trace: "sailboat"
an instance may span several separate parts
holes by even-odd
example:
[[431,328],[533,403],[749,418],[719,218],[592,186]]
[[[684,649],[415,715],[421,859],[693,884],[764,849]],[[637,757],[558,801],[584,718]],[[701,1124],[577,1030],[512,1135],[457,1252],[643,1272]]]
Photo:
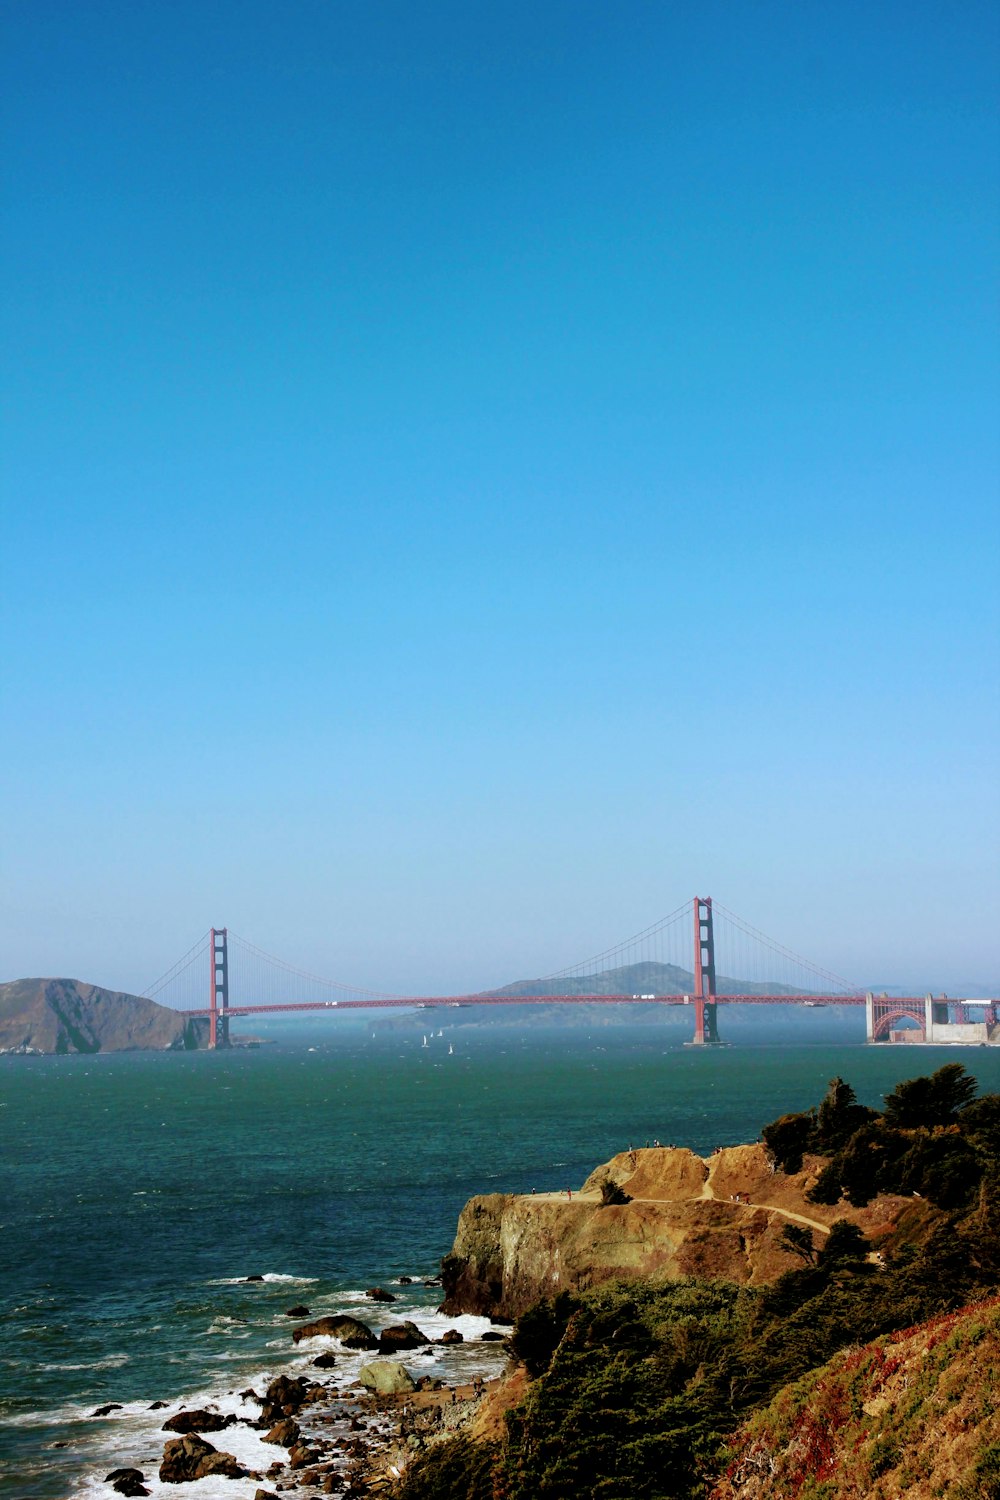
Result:
[[453,1045],[449,1042],[448,1055],[454,1055],[454,1050]]
[[425,1033],[422,1038],[422,1045],[425,1049],[428,1045],[428,1039]]

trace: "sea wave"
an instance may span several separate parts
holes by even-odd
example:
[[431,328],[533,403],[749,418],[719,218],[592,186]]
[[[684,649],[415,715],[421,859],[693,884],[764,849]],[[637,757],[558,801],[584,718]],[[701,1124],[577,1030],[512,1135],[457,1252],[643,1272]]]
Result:
[[128,1363],[130,1359],[129,1354],[121,1353],[107,1356],[93,1362],[66,1363],[58,1362],[37,1364],[35,1368],[46,1372],[65,1371],[97,1370],[118,1368]]
[[[319,1279],[315,1277],[298,1276],[285,1273],[267,1272],[262,1274],[262,1282],[267,1283],[312,1285]],[[206,1281],[203,1285],[214,1286],[248,1285],[258,1284],[256,1280],[250,1281],[249,1275],[216,1278]]]

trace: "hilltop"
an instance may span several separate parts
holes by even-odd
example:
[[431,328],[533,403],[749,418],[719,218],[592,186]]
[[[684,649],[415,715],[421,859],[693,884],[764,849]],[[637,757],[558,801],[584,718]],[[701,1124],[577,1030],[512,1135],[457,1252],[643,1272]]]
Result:
[[205,1024],[188,1020],[175,1011],[146,998],[67,978],[28,978],[0,984],[0,1053],[89,1053],[138,1049],[185,1050],[204,1045]]
[[[687,1029],[692,1024],[682,1007],[627,1002],[596,1005],[585,1002],[573,1005],[572,998],[581,995],[605,995],[694,994],[695,981],[693,972],[676,965],[656,962],[643,962],[581,976],[522,979],[499,988],[481,991],[479,999],[515,998],[523,1003],[509,1006],[476,1003],[477,996],[465,1001],[446,1014],[448,1027],[536,1027],[586,1024],[590,1028],[618,1025],[647,1025],[652,1021]],[[716,986],[721,993],[750,996],[766,994],[779,995],[801,992],[776,982],[758,983],[719,974]],[[379,1018],[375,1023],[382,1030],[408,1030],[428,1024],[428,1012],[420,1010],[400,1016]],[[752,1023],[754,1029],[773,1024],[787,1027],[789,1016],[775,1016],[775,1006],[758,1005]],[[531,998],[544,995],[567,996],[566,1002],[531,1004]],[[436,1018],[446,1013],[439,1007],[432,1012]],[[727,1028],[731,1027],[735,1017],[726,1015]],[[837,1012],[837,1006],[828,1006],[830,1013]],[[745,1024],[737,1015],[736,1025]]]
[[471,1312],[516,1319],[542,1297],[584,1290],[604,1282],[647,1278],[678,1280],[692,1276],[750,1286],[773,1280],[789,1267],[789,1250],[782,1236],[787,1225],[811,1226],[823,1241],[835,1220],[851,1220],[877,1245],[913,1203],[911,1198],[883,1193],[864,1206],[817,1204],[808,1198],[826,1161],[810,1156],[796,1174],[776,1173],[764,1144],[722,1148],[705,1160],[686,1148],[656,1147],[629,1150],[594,1170],[579,1190],[533,1195],[494,1194],[474,1197],[462,1211],[452,1252],[443,1262],[444,1310],[451,1314]]
[[[500,996],[611,994],[639,995],[646,994],[693,994],[695,983],[693,972],[673,964],[649,961],[579,976],[519,980],[489,994]],[[725,994],[755,995],[800,993],[791,987],[773,982],[755,983],[719,974],[716,981],[718,992]]]

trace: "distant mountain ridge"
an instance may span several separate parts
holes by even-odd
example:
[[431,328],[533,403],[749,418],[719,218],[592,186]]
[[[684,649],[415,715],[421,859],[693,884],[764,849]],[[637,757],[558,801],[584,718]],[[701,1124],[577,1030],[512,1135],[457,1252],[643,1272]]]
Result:
[[[518,981],[488,994],[493,995],[528,996],[539,995],[623,994],[632,996],[646,994],[693,994],[695,983],[694,973],[673,964],[647,961],[583,976]],[[747,995],[805,993],[790,986],[769,982],[755,983],[717,974],[716,986],[719,993]]]
[[0,1052],[61,1054],[140,1049],[189,1050],[205,1044],[206,1023],[189,1020],[179,1013],[146,998],[66,978],[28,978],[0,984]]

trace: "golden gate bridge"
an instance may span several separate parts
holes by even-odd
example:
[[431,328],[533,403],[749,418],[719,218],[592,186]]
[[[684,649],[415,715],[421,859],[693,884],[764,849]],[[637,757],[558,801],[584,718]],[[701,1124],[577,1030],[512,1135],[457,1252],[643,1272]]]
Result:
[[874,995],[797,955],[708,897],[694,897],[664,918],[613,947],[539,980],[523,981],[500,989],[445,995],[404,995],[365,989],[318,976],[267,953],[225,928],[212,928],[143,994],[175,1008],[188,1018],[208,1020],[210,1048],[229,1046],[231,1019],[285,1013],[377,1009],[556,1004],[636,1004],[691,1007],[694,1046],[719,1043],[718,1008],[724,1005],[865,1006],[867,1039],[872,1042],[912,1040],[966,1044],[1000,1042],[1000,1001],[943,997]]

